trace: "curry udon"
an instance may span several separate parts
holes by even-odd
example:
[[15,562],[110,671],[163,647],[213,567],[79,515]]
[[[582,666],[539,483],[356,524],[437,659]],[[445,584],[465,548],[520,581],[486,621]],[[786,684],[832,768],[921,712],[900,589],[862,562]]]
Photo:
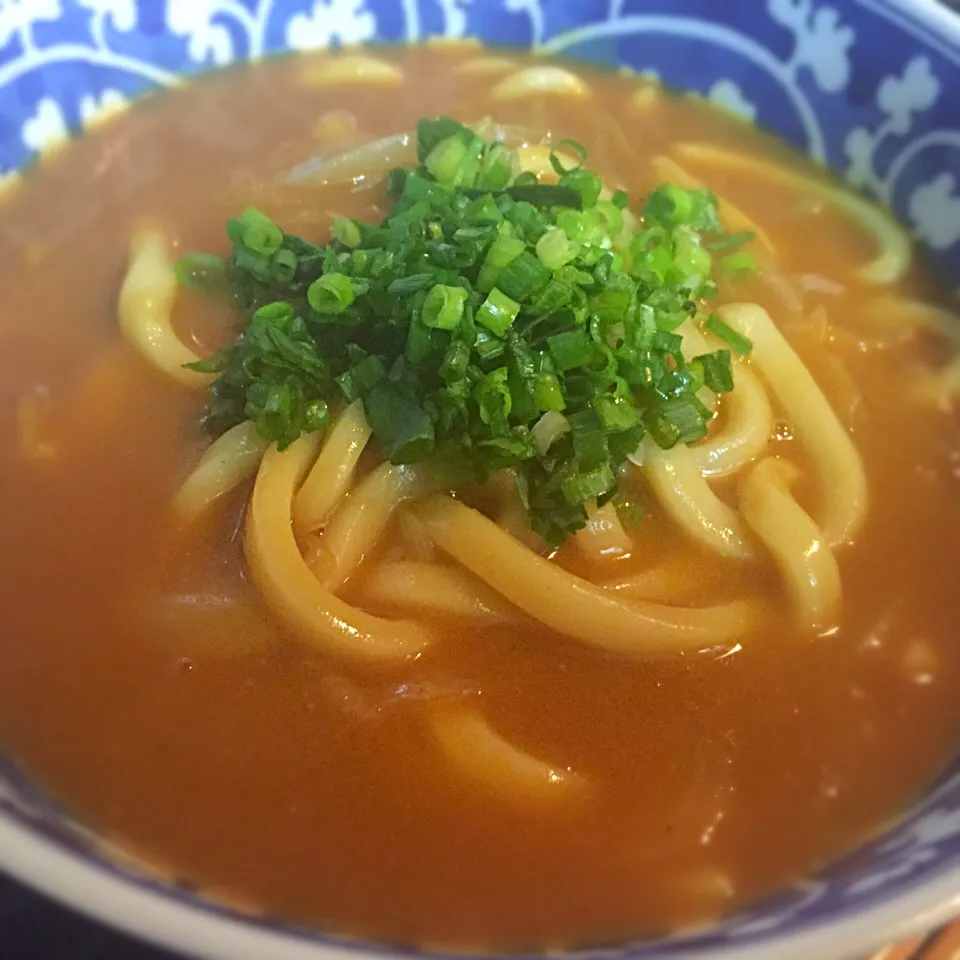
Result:
[[955,638],[953,547],[958,541],[957,324],[900,226],[757,132],[694,98],[667,94],[648,81],[469,48],[429,48],[294,59],[248,67],[142,103],[26,172],[3,201],[4,576],[1,580],[0,731],[12,755],[104,837],[214,898],[368,938],[460,948],[567,947],[652,934],[718,916],[798,878],[875,833],[911,801],[952,754],[960,725],[960,649]]

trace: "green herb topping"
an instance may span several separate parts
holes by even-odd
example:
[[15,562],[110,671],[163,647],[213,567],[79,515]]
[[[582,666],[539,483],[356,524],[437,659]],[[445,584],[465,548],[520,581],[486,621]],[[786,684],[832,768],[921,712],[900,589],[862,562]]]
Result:
[[[418,124],[418,166],[391,170],[386,184],[393,208],[381,224],[337,219],[329,245],[316,245],[289,234],[253,207],[226,224],[233,249],[225,262],[209,255],[187,255],[178,267],[180,282],[213,292],[230,290],[243,311],[244,325],[235,343],[193,368],[216,375],[205,423],[214,436],[249,417],[263,437],[285,448],[303,433],[322,429],[345,402],[362,399],[368,422],[385,456],[394,462],[429,462],[449,482],[484,481],[502,468],[513,468],[532,526],[548,546],[556,547],[586,522],[586,503],[612,501],[635,518],[639,511],[618,497],[618,475],[647,433],[664,449],[704,436],[711,413],[696,396],[702,386],[721,393],[734,387],[729,350],[688,358],[676,329],[717,292],[713,277],[716,253],[722,275],[754,272],[755,262],[741,247],[750,235],[724,235],[712,193],[664,185],[646,197],[639,218],[630,212],[624,191],[606,197],[600,177],[585,167],[586,152],[577,142],[562,142],[578,154],[578,166],[566,170],[555,153],[550,157],[559,182],[546,185],[519,171],[516,153],[446,116]],[[749,353],[750,342],[711,315],[705,325],[739,354]]]

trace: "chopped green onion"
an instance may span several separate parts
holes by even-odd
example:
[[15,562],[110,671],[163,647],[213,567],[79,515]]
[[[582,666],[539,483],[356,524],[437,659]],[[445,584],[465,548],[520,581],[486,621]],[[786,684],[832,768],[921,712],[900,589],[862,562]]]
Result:
[[421,320],[427,327],[445,330],[453,330],[460,324],[468,297],[468,291],[462,287],[437,284],[428,291],[421,310]]
[[347,218],[336,218],[333,222],[332,229],[333,235],[340,243],[347,247],[352,248],[359,246],[361,242],[361,232],[356,222]]
[[508,264],[500,273],[497,280],[497,286],[510,297],[518,301],[528,300],[538,293],[551,279],[551,271],[530,251],[526,250]]
[[174,269],[177,281],[183,287],[202,292],[212,291],[223,288],[228,280],[226,263],[222,257],[213,254],[199,253],[189,253],[180,258],[177,262]]
[[415,273],[394,280],[388,285],[387,292],[393,296],[403,296],[427,289],[435,283],[436,279],[435,275],[428,273]]
[[565,409],[565,402],[561,385],[559,380],[555,374],[547,372],[541,372],[537,377],[535,392],[535,400],[540,411],[561,411]]
[[655,417],[647,422],[647,429],[652,439],[663,449],[670,449],[676,445],[679,440],[679,431],[675,425],[666,418],[662,417]]
[[464,125],[448,116],[442,116],[434,119],[422,118],[417,124],[417,145],[418,159],[422,164],[430,152],[438,143],[452,136],[472,136],[472,132]]
[[345,275],[340,273],[323,274],[307,288],[307,300],[311,307],[318,313],[324,315],[340,315],[356,301],[357,292],[351,279]]
[[712,233],[718,232],[720,228],[716,196],[707,189],[688,190],[672,184],[665,184],[649,194],[644,204],[643,215],[648,222],[656,222],[668,227],[685,225],[697,230]]
[[318,399],[309,403],[304,410],[304,421],[307,432],[314,432],[325,428],[329,423],[330,418],[328,405],[322,399]]
[[602,182],[597,174],[591,171],[577,168],[564,174],[560,179],[558,186],[565,188],[573,188],[580,195],[583,207],[588,208],[593,207],[597,202],[603,188]]
[[490,145],[482,161],[480,181],[483,188],[491,190],[498,190],[507,186],[513,177],[516,164],[515,154],[500,143],[495,143]]
[[563,166],[557,153],[552,148],[549,157],[549,161],[554,171],[559,175],[569,172],[579,170],[585,162],[587,155],[586,149],[577,141],[569,138],[565,138],[558,143],[560,147],[567,146],[574,150],[578,156],[577,161],[575,166],[568,169]]
[[665,184],[652,192],[647,198],[644,205],[644,216],[672,224],[684,224],[688,222],[693,214],[694,204],[691,191],[672,184]]
[[751,231],[743,231],[730,234],[705,244],[706,247],[712,252],[730,252],[752,241],[756,238],[756,234]]
[[[180,283],[222,288],[243,313],[235,342],[191,368],[214,375],[204,424],[215,436],[248,418],[264,439],[286,448],[304,433],[323,429],[344,401],[360,400],[380,450],[395,463],[424,461],[452,489],[510,468],[532,527],[549,547],[556,547],[587,522],[587,505],[613,503],[626,522],[636,522],[641,511],[617,489],[623,463],[638,456],[646,433],[663,448],[702,437],[712,414],[696,396],[703,387],[722,394],[734,385],[731,351],[750,343],[712,316],[706,326],[732,346],[693,358],[683,353],[682,322],[696,315],[724,278],[752,271],[756,262],[741,248],[750,235],[723,233],[711,191],[664,185],[647,196],[640,219],[625,212],[630,198],[620,189],[601,200],[602,183],[577,142],[559,142],[551,160],[560,182],[548,185],[519,170],[516,152],[445,116],[417,125],[417,163],[387,173],[388,214],[377,224],[338,216],[329,242],[319,245],[285,232],[253,207],[226,224],[231,247],[226,257],[184,258],[176,267]],[[567,168],[559,156],[564,148],[579,158]]]
[[736,352],[742,356],[748,356],[752,350],[753,344],[751,340],[729,326],[717,314],[710,314],[705,324],[706,329],[711,332],[728,345]]
[[372,387],[385,377],[385,370],[381,359],[375,355],[369,355],[336,379],[346,400],[351,402],[367,394]]
[[465,380],[470,358],[470,347],[461,340],[455,340],[448,347],[440,368],[440,375],[448,384],[459,383]]
[[271,255],[277,252],[283,244],[284,234],[270,218],[254,207],[247,207],[240,217],[228,223],[228,232],[235,241],[239,241],[248,250],[260,254]]
[[386,457],[393,463],[412,463],[423,459],[432,451],[435,441],[435,433],[433,423],[426,410],[395,384],[387,380],[376,385],[364,400],[364,409],[367,422],[380,444]]
[[630,429],[636,426],[638,422],[637,410],[633,403],[624,398],[618,398],[602,395],[598,395],[590,402],[604,430],[608,433],[614,433]]
[[759,268],[755,258],[749,251],[740,250],[725,256],[721,259],[721,265],[724,271],[728,276],[737,277],[756,276],[759,272]]
[[676,431],[676,442],[691,443],[705,435],[707,431],[706,421],[702,411],[699,407],[695,397],[685,394],[673,398],[664,402],[660,408],[661,418],[671,424]]
[[424,323],[422,317],[416,316],[411,322],[409,327],[404,355],[406,360],[414,366],[421,366],[430,360],[436,353],[434,335],[434,331]]
[[550,184],[539,184],[531,174],[531,182],[521,182],[519,177],[506,192],[515,200],[528,202],[537,207],[567,207],[577,210],[581,210],[583,206],[583,200],[580,193],[573,187]]
[[557,370],[562,372],[584,366],[590,362],[593,354],[593,349],[584,332],[580,329],[554,335],[548,338],[547,342],[549,351]]
[[505,345],[503,340],[484,330],[478,330],[476,334],[475,346],[477,353],[481,360],[490,361],[498,358],[504,354],[505,350]]
[[541,262],[550,270],[556,270],[568,263],[577,255],[578,250],[576,246],[572,245],[563,231],[556,228],[552,228],[543,233],[536,244],[536,253]]
[[439,183],[453,184],[457,182],[461,166],[468,155],[468,146],[460,136],[453,135],[437,143],[424,159],[424,166]]
[[732,390],[734,385],[730,350],[718,350],[714,352],[697,357],[696,361],[701,364],[703,375],[703,383],[710,389],[717,393],[728,392]]
[[281,248],[274,255],[271,262],[271,273],[275,282],[283,284],[288,284],[294,279],[298,265],[298,260],[295,254],[290,250]]
[[675,268],[681,273],[684,285],[693,287],[698,285],[702,279],[710,273],[712,262],[712,258],[709,252],[701,246],[699,235],[687,227],[679,227],[674,230],[673,237],[675,249],[674,260]]
[[520,310],[520,305],[495,286],[477,311],[476,321],[500,338],[514,322]]
[[523,240],[510,234],[501,232],[497,237],[488,250],[477,278],[476,287],[482,292],[487,292],[495,285],[502,270],[525,251],[526,245]]
[[609,451],[604,430],[598,416],[593,410],[589,408],[567,416],[572,431],[574,451],[579,463],[582,468],[591,468],[609,458]]
[[484,377],[476,387],[475,392],[481,418],[484,423],[490,425],[505,424],[512,408],[512,396],[507,381],[508,372],[506,367],[500,367]]
[[609,492],[616,485],[616,479],[608,463],[603,463],[591,470],[573,475],[565,479],[561,485],[562,492],[568,503],[577,504],[593,500]]

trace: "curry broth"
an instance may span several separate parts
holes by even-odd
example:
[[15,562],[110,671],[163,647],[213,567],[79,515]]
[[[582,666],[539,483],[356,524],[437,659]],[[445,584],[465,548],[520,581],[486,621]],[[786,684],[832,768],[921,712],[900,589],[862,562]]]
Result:
[[[919,793],[955,749],[960,718],[960,648],[956,636],[954,547],[959,541],[957,420],[916,411],[902,383],[930,345],[862,352],[854,335],[869,290],[850,280],[871,249],[858,230],[827,210],[811,215],[790,192],[732,174],[709,178],[711,186],[759,220],[773,237],[784,274],[825,276],[846,289],[805,294],[803,315],[791,317],[759,281],[724,290],[725,299],[754,299],[771,309],[852,432],[867,466],[872,504],[857,543],[838,552],[845,592],[842,629],[814,639],[794,632],[778,579],[694,551],[669,524],[652,516],[637,531],[635,556],[596,569],[567,545],[558,560],[587,576],[624,571],[682,547],[706,597],[761,588],[783,626],[753,635],[731,653],[637,662],[598,653],[537,626],[477,628],[446,622],[443,642],[403,668],[366,669],[332,661],[285,637],[244,577],[240,536],[247,489],[219,504],[197,529],[176,529],[169,500],[205,445],[198,423],[204,399],[166,381],[120,341],[115,303],[131,229],[144,217],[156,219],[184,249],[225,249],[224,219],[250,202],[309,240],[325,237],[333,214],[380,216],[383,190],[278,186],[277,176],[319,149],[313,130],[324,111],[348,107],[369,139],[412,127],[419,116],[450,112],[467,121],[487,115],[582,141],[599,173],[639,196],[652,185],[644,160],[679,140],[709,141],[780,159],[780,148],[747,127],[688,98],[666,99],[646,111],[631,103],[635,81],[576,68],[592,84],[592,99],[491,104],[492,77],[457,73],[465,51],[391,51],[409,80],[397,88],[325,89],[303,83],[303,60],[291,59],[219,75],[141,106],[41,163],[3,205],[0,262],[5,308],[0,325],[3,546],[0,735],[8,750],[84,820],[204,889],[277,914],[368,937],[434,945],[515,947],[613,941],[707,918],[764,894],[835,857],[884,825]],[[494,727],[531,752],[578,771],[594,786],[584,809],[526,814],[473,793],[445,764],[424,723],[424,703],[441,697],[476,697]],[[184,292],[176,309],[180,330],[207,351],[228,338],[233,320],[222,306]],[[26,395],[36,398],[49,456],[28,459],[21,451],[16,408]],[[917,267],[897,292],[931,298],[931,280]],[[828,332],[803,318],[821,304],[835,328]],[[783,430],[782,447],[803,466],[802,453]],[[854,383],[840,375],[830,356],[840,357]]]

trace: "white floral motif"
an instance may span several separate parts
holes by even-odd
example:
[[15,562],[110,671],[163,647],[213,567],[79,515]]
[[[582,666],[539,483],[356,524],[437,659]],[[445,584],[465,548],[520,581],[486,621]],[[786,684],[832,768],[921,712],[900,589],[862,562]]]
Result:
[[38,21],[54,21],[62,15],[60,0],[0,0],[0,46],[6,45],[18,32],[24,39],[24,43],[28,44],[27,35],[28,28]]
[[849,50],[854,41],[854,30],[841,24],[839,14],[834,8],[828,6],[818,7],[814,13],[811,0],[768,0],[768,9],[771,17],[793,33],[796,41],[791,63],[795,68],[804,65],[810,69],[819,87],[826,92],[835,92],[844,88],[850,80]]
[[844,150],[848,160],[846,179],[856,187],[876,186],[876,180],[873,168],[873,152],[875,145],[873,135],[866,128],[854,128],[848,135],[844,143]]
[[127,32],[133,29],[137,21],[137,12],[135,0],[78,0],[79,5],[104,18],[111,21],[118,31]]
[[908,214],[915,225],[917,236],[936,250],[945,250],[960,240],[960,194],[956,189],[957,184],[953,175],[949,173],[942,173],[930,181],[915,188],[908,203]]
[[530,22],[532,34],[531,45],[535,48],[541,44],[543,37],[543,18],[539,0],[505,0],[504,5],[507,11],[513,13],[526,14]]
[[756,117],[756,106],[748,100],[739,86],[729,79],[720,79],[709,90],[707,95],[708,99],[732,113],[750,122],[754,121]]
[[128,99],[120,92],[113,89],[104,89],[98,97],[91,94],[82,97],[79,104],[79,113],[84,127],[91,126],[95,121],[103,119],[107,116],[123,109],[128,105]]
[[903,136],[911,129],[915,115],[929,109],[937,101],[941,85],[932,72],[929,60],[922,56],[909,60],[901,76],[886,77],[877,89],[876,103],[886,117],[874,132],[860,126],[851,130],[843,144],[848,160],[848,177],[855,185],[869,187],[889,201],[890,188],[876,172],[874,164],[875,156],[882,142],[890,136]]
[[336,42],[349,44],[362,42],[372,39],[376,33],[376,21],[373,14],[364,8],[364,0],[315,0],[311,14],[300,13],[292,17],[288,24],[286,34],[287,43],[294,49],[308,49],[328,46]]
[[34,114],[27,118],[22,125],[21,138],[26,147],[33,151],[40,152],[67,138],[69,131],[64,115],[58,102],[52,98],[46,97],[37,102]]
[[[923,55],[911,59],[900,74],[885,78],[877,88],[876,102],[885,119],[873,130],[861,126],[851,130],[844,142],[844,150],[848,160],[847,177],[853,184],[870,189],[891,205],[901,178],[915,158],[926,149],[935,147],[960,150],[960,130],[940,130],[929,132],[913,139],[888,163],[884,175],[877,170],[877,160],[881,148],[891,137],[905,137],[912,129],[917,117],[935,105],[941,92],[941,83],[934,74],[929,59]],[[907,212],[918,236],[936,250],[945,250],[960,241],[960,198],[955,177],[946,171],[914,187],[907,202]]]
[[444,35],[448,37],[462,37],[466,30],[467,18],[464,6],[468,5],[473,0],[438,0],[444,19]]
[[220,12],[218,0],[167,0],[166,15],[167,26],[173,34],[187,38],[189,56],[197,63],[211,62],[217,65],[224,65],[234,59],[234,47],[230,32],[224,24],[214,22],[214,16]]
[[940,84],[933,75],[928,58],[920,56],[909,61],[901,77],[888,77],[883,80],[877,91],[877,105],[888,117],[885,127],[888,132],[900,135],[907,133],[911,128],[914,114],[927,110],[936,102],[940,89]]

